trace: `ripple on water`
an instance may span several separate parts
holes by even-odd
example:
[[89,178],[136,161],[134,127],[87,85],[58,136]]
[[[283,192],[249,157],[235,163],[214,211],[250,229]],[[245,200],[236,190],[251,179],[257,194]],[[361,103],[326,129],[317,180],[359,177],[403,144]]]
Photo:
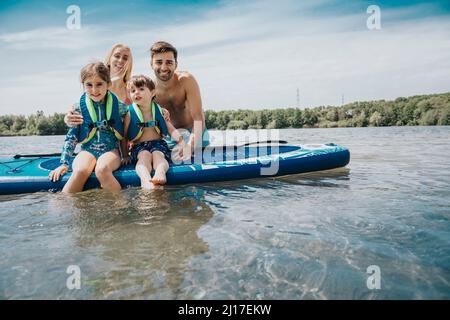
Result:
[[[68,299],[305,299],[449,299],[450,240],[449,229],[450,187],[449,164],[450,152],[449,127],[404,128],[345,128],[335,129],[281,130],[281,138],[294,143],[334,142],[349,147],[352,157],[348,169],[292,176],[205,184],[201,186],[169,186],[149,193],[141,192],[139,188],[130,188],[114,196],[101,190],[91,190],[72,196],[42,192],[31,195],[0,196],[0,281],[2,285],[2,297],[9,299],[61,298]],[[58,151],[64,138],[29,137],[12,140],[0,138],[1,153],[14,153],[17,144],[24,153],[29,146],[38,146],[48,142]],[[79,265],[84,276],[81,290],[69,291],[65,287],[67,265]],[[382,290],[367,290],[367,268],[370,264],[380,266]]]

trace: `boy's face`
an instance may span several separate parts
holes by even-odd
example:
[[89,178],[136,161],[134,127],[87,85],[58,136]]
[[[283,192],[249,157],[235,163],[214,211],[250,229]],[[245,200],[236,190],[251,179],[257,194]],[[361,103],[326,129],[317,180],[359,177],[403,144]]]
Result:
[[129,88],[130,96],[133,102],[140,106],[143,106],[150,105],[151,100],[154,94],[155,90],[150,91],[148,87],[144,86],[140,87],[136,87],[133,83]]
[[164,52],[162,53],[156,53],[153,57],[151,61],[151,66],[154,71],[155,75],[159,80],[163,81],[167,81],[171,79],[177,67],[177,63],[174,56],[173,52]]

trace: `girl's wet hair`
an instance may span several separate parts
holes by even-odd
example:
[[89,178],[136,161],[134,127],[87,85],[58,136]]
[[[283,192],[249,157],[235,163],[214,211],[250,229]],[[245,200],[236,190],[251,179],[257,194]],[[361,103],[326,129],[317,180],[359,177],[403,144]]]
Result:
[[132,77],[131,78],[127,83],[127,89],[129,90],[131,86],[132,85],[133,85],[137,88],[146,87],[151,91],[155,89],[155,85],[153,81],[148,77],[144,75],[136,75]]
[[96,76],[98,76],[103,80],[109,84],[110,82],[111,84],[110,73],[109,68],[102,62],[94,62],[96,63],[91,63],[82,68],[80,74],[81,83],[83,83],[89,78]]

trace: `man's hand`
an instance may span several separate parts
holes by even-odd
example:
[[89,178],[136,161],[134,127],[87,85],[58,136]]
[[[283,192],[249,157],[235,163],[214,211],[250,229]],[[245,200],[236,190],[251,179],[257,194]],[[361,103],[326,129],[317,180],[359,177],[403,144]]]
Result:
[[162,110],[164,120],[169,121],[170,121],[170,113],[167,109],[163,108],[161,108]]
[[186,144],[182,139],[181,142],[177,144],[177,146],[173,148],[172,155],[172,159],[174,162],[178,162],[190,160],[191,158],[192,151],[190,149],[190,145]]
[[182,160],[185,161],[189,161],[191,159],[193,151],[193,147],[189,142],[187,145],[186,143],[182,149],[183,150],[182,155]]
[[54,182],[58,181],[68,170],[69,168],[68,166],[63,164],[64,165],[61,165],[57,168],[56,169],[51,171],[49,175],[50,180],[51,180]]
[[82,124],[83,122],[83,118],[81,114],[75,111],[71,110],[65,115],[64,120],[67,126],[71,127],[75,127]]

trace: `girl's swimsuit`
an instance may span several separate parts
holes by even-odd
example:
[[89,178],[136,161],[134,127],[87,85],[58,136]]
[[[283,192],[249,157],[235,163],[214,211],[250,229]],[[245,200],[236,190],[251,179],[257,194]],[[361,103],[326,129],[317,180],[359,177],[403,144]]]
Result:
[[[109,128],[99,128],[99,129],[94,137],[86,143],[81,145],[81,150],[89,152],[98,160],[99,157],[105,153],[113,150],[118,149],[117,140],[114,134]],[[78,142],[77,137],[77,132],[79,126],[70,128],[68,133],[67,133],[61,155],[61,163],[69,165],[69,158],[73,155],[75,148]],[[106,109],[105,102],[101,103],[93,101],[94,107],[96,111],[98,120],[100,121],[106,119],[105,113]],[[123,102],[119,100],[119,112],[122,118],[125,116],[128,110],[127,106]],[[82,113],[78,102],[74,106],[74,111]]]

